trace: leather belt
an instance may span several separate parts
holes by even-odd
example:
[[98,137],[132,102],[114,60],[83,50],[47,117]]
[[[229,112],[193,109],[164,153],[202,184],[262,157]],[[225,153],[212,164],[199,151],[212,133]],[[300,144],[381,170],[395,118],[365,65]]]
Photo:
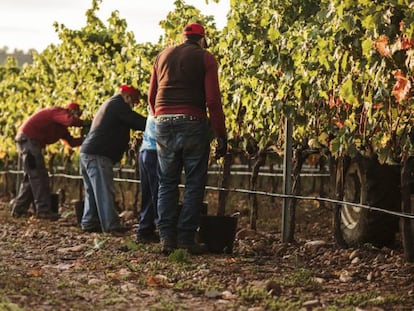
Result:
[[197,117],[189,115],[177,115],[173,116],[157,116],[156,119],[157,122],[161,122],[178,121],[201,121],[201,119]]

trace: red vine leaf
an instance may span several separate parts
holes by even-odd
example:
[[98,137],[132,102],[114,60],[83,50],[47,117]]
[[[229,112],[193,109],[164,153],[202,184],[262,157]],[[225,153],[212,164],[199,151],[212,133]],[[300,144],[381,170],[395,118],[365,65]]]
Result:
[[391,54],[390,49],[388,45],[389,39],[386,35],[382,35],[374,42],[374,46],[380,55],[387,57],[391,57]]
[[396,98],[397,102],[399,103],[404,100],[408,99],[410,92],[411,87],[411,83],[400,70],[393,71],[394,75],[394,76],[397,80],[397,81],[392,90],[393,93]]
[[407,35],[405,33],[402,37],[401,42],[401,48],[402,50],[406,50],[412,48],[414,45],[414,38],[409,39]]

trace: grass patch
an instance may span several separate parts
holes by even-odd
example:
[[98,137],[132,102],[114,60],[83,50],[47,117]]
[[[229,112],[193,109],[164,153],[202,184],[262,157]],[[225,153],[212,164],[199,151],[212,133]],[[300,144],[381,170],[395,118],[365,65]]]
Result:
[[394,294],[390,294],[382,295],[376,292],[368,292],[366,293],[348,294],[343,297],[339,298],[335,300],[335,304],[342,306],[369,307],[367,306],[386,306],[400,304],[404,305],[406,302],[405,298]]
[[24,311],[24,309],[20,308],[17,304],[10,302],[8,298],[1,295],[0,296],[0,310],[3,311]]
[[295,311],[300,309],[303,301],[294,301],[281,297],[277,297],[273,296],[268,292],[264,289],[251,286],[247,286],[239,290],[238,294],[242,300],[249,304],[256,305],[264,306],[266,310],[276,310],[291,311],[295,310]]
[[299,287],[307,291],[316,291],[321,289],[321,285],[317,282],[315,281],[314,274],[311,270],[301,268],[297,270],[292,273],[285,276],[281,281],[282,285],[289,287]]

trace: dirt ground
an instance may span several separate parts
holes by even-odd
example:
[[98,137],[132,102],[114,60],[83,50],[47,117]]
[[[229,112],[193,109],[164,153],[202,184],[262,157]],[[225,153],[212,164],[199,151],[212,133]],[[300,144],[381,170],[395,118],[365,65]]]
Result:
[[[253,310],[414,310],[414,264],[405,262],[400,243],[393,249],[383,248],[379,249],[369,245],[356,249],[339,249],[333,242],[329,219],[331,210],[313,205],[303,211],[296,230],[295,243],[289,244],[280,243],[280,231],[270,231],[271,226],[260,225],[257,231],[248,230],[248,216],[241,215],[238,221],[238,230],[232,254],[207,254],[199,256],[192,256],[183,251],[177,251],[169,256],[161,256],[159,244],[142,245],[136,243],[134,230],[121,237],[95,233],[84,233],[78,228],[73,206],[69,204],[60,207],[61,219],[55,222],[25,218],[11,218],[7,198],[3,198],[0,208],[0,310]],[[135,219],[125,212],[125,222],[136,223]]]

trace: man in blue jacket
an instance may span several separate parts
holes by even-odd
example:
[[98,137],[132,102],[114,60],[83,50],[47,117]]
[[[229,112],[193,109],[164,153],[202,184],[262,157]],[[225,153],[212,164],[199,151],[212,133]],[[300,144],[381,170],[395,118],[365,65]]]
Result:
[[144,243],[159,242],[159,238],[156,232],[157,209],[158,193],[158,185],[159,187],[157,172],[158,165],[157,160],[157,156],[155,130],[155,120],[150,111],[149,112],[145,131],[143,135],[143,140],[140,148],[140,152],[138,157],[139,171],[141,183],[141,207],[139,223],[137,230],[137,242]]
[[80,160],[80,164],[85,190],[85,195],[84,212],[81,222],[81,226],[84,231],[91,232],[96,232],[123,233],[130,229],[121,225],[115,202],[115,189],[113,179],[113,168],[116,163],[120,161],[124,153],[127,149],[130,138],[130,130],[145,130],[146,118],[132,110],[133,105],[139,101],[140,95],[139,90],[127,85],[121,85],[119,94],[113,96],[103,103],[97,112],[93,120],[90,131],[87,136],[81,147]]

